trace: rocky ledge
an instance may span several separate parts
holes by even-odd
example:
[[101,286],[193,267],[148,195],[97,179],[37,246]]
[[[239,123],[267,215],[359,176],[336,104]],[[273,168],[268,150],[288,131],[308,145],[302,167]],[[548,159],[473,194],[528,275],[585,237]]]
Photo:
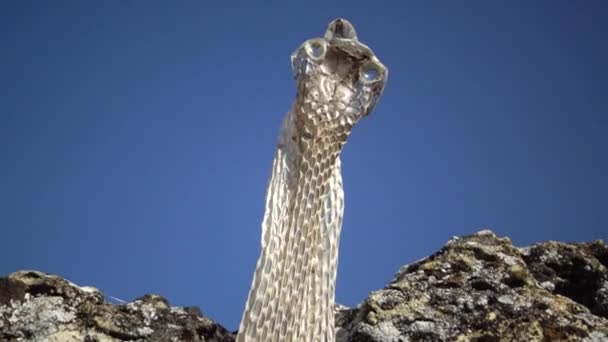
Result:
[[[520,341],[608,341],[608,247],[604,242],[576,243],[547,242],[524,248],[514,247],[508,238],[500,238],[488,230],[470,236],[453,238],[439,251],[427,258],[401,268],[393,280],[383,289],[373,292],[356,308],[336,307],[337,341],[475,341],[479,342]],[[91,287],[80,287],[60,277],[35,271],[19,271],[0,279],[0,341],[39,341],[60,342],[83,341],[234,341],[235,335],[203,316],[197,307],[171,307],[167,300],[157,295],[147,295],[126,304],[108,304],[101,292]]]

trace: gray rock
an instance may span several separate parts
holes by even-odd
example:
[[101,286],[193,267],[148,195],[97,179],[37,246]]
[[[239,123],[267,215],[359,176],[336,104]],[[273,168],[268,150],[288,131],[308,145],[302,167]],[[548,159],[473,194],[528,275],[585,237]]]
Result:
[[590,243],[569,244],[552,241],[535,245],[529,248],[523,258],[529,267],[530,271],[539,282],[552,284],[547,290],[560,295],[568,297],[585,306],[593,313],[604,318],[608,318],[608,246],[600,240]]
[[[574,244],[547,242],[524,248],[513,247],[509,238],[498,238],[491,231],[485,230],[471,236],[453,238],[437,253],[400,269],[393,280],[383,289],[373,292],[356,308],[336,307],[336,337],[339,342],[408,341],[608,341],[608,247],[602,241]],[[172,307],[166,299],[157,295],[146,295],[129,303],[110,304],[96,288],[80,287],[60,277],[35,271],[20,271],[0,279],[0,341],[42,341],[57,342],[86,341],[234,341],[235,335],[202,315],[200,309]]]
[[598,341],[608,341],[608,322],[606,312],[607,275],[606,262],[608,258],[607,247],[601,240],[586,244],[542,243],[526,249],[520,249],[513,246],[508,238],[498,238],[490,231],[485,230],[471,236],[451,239],[441,250],[427,258],[401,268],[393,280],[383,289],[372,293],[351,315],[352,319],[341,329],[348,332],[343,341]]
[[109,341],[234,341],[233,335],[217,324],[200,315],[200,310],[194,309],[171,307],[166,299],[156,295],[147,295],[126,304],[114,305],[105,301],[103,296],[97,289],[89,287],[80,287],[60,277],[35,271],[20,271],[0,279],[0,341],[96,342]]

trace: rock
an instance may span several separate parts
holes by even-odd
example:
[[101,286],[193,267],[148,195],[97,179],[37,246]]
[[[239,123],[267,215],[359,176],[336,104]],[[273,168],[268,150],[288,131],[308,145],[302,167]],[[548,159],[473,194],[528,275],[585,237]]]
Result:
[[234,336],[221,326],[202,316],[199,309],[179,308],[171,307],[166,299],[156,295],[147,295],[126,304],[114,305],[105,301],[103,296],[97,289],[90,287],[80,287],[60,277],[35,271],[20,271],[0,279],[0,341],[96,342],[109,341],[234,341]]
[[579,244],[549,242],[522,249],[514,247],[508,238],[499,238],[489,231],[481,231],[471,236],[451,239],[440,251],[427,258],[401,268],[393,280],[384,289],[374,292],[350,315],[351,321],[342,321],[341,341],[565,341],[608,341],[608,317],[607,313],[608,275],[607,265],[608,247],[601,241]]
[[585,306],[594,314],[608,319],[608,246],[599,240],[588,244],[570,244],[555,242],[541,243],[526,249],[523,258],[536,279],[544,285],[546,289],[556,294],[568,297]]
[[[541,243],[527,248],[515,248],[508,238],[499,238],[487,230],[467,237],[453,238],[438,252],[427,258],[401,268],[386,288],[373,292],[356,309],[336,305],[336,337],[339,342],[408,341],[608,341],[608,246],[601,241],[573,244],[554,242]],[[198,308],[171,307],[167,300],[157,295],[146,295],[127,304],[110,304],[96,288],[80,287],[60,277],[35,271],[20,271],[0,279],[0,341],[41,341],[58,342],[85,341],[234,341],[235,335],[203,316]]]

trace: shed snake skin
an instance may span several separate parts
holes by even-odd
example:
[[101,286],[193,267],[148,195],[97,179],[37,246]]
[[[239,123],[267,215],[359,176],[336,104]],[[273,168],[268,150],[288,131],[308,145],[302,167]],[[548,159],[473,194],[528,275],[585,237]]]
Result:
[[381,96],[387,79],[388,71],[368,46],[359,42],[353,25],[344,19],[336,19],[330,23],[324,37],[306,40],[291,56],[292,69],[297,86],[296,98],[292,108],[285,117],[279,137],[266,197],[265,212],[262,224],[261,250],[236,342],[335,341],[334,322],[335,287],[339,239],[344,207],[344,196],[342,186],[340,153],[354,125],[363,117],[370,113]]

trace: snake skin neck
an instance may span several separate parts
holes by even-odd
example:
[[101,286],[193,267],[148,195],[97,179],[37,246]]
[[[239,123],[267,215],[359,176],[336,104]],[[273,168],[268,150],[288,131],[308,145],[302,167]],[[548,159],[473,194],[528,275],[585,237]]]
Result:
[[338,247],[344,206],[341,173],[340,153],[355,123],[370,112],[381,95],[388,72],[369,48],[359,42],[353,26],[347,20],[337,19],[330,24],[324,38],[317,38],[306,41],[292,56],[292,65],[297,84],[297,95],[292,109],[285,118],[281,131],[267,191],[265,211],[262,227],[261,252],[237,337],[237,342],[262,341],[334,341],[334,310]]
[[[297,124],[292,110],[285,120],[276,153],[266,199],[266,208],[263,224],[262,250],[241,324],[237,341],[334,341],[334,299],[339,235],[342,221],[343,207],[343,196],[340,169],[340,161],[336,154],[323,160],[312,160],[312,149],[319,149],[323,144],[299,144],[293,140]],[[317,164],[329,166],[322,173]]]

